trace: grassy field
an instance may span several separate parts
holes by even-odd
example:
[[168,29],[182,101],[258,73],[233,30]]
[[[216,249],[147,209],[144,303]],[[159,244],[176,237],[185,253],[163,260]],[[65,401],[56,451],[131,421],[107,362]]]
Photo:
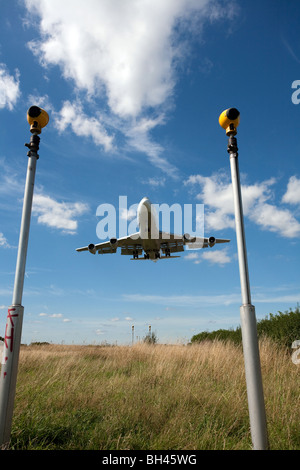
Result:
[[[61,345],[25,346],[21,348],[14,416],[10,449],[69,450],[140,450],[168,450],[226,449],[234,450],[251,449],[247,399],[242,348],[229,343],[214,341],[191,346],[177,345],[172,346],[137,344],[133,346],[65,346]],[[300,366],[292,363],[290,352],[278,347],[269,340],[262,340],[260,345],[270,449],[300,450]]]

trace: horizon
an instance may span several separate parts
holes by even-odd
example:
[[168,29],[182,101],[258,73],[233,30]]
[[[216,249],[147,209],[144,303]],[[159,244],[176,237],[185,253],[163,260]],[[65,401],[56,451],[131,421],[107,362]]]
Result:
[[[299,121],[300,5],[298,1],[182,0],[164,2],[87,0],[84,5],[79,0],[7,2],[0,0],[0,143],[0,336],[4,336],[7,312],[12,300],[27,163],[25,143],[31,138],[26,113],[30,106],[40,106],[50,115],[49,124],[42,130],[36,175],[23,296],[24,316],[21,342],[27,344],[38,341],[72,344],[101,343],[131,344],[132,324],[140,337],[150,324],[160,343],[188,342],[192,336],[203,331],[234,328],[240,325],[241,294],[227,138],[217,119],[226,108],[235,107],[241,112],[237,136],[251,295],[258,321],[271,313],[293,309],[300,301],[299,267],[300,206]],[[116,226],[128,231],[136,221],[134,208],[145,195],[156,205],[202,206],[204,211],[204,236],[232,240],[225,246],[183,252],[178,259],[136,263],[119,253],[93,256],[88,253],[77,253],[76,248],[100,241],[96,230],[103,216],[96,209],[109,205],[115,209]],[[126,197],[126,208],[119,205],[119,197]]]

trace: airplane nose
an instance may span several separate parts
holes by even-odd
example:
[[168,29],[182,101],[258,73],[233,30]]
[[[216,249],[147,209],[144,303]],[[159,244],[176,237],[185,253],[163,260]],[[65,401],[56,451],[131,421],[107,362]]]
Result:
[[141,203],[150,202],[149,198],[148,197],[144,197],[141,201]]
[[140,202],[139,206],[141,207],[142,205],[146,206],[149,210],[151,207],[151,202],[148,197],[144,197]]

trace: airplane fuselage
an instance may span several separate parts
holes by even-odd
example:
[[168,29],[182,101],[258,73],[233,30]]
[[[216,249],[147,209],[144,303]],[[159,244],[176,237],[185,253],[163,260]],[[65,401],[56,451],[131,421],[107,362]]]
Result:
[[160,256],[160,251],[159,230],[157,224],[157,218],[156,213],[153,206],[151,208],[151,203],[149,199],[145,197],[140,201],[137,211],[137,218],[139,226],[139,231],[142,242],[143,248],[145,252],[145,257],[150,259],[157,260]]

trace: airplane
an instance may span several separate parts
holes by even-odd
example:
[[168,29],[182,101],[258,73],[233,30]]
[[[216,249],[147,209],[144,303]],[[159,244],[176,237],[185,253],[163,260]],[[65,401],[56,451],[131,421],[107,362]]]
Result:
[[137,209],[137,218],[139,227],[139,231],[133,234],[119,238],[111,238],[110,240],[96,244],[91,243],[87,246],[75,249],[78,252],[88,251],[93,254],[101,254],[116,253],[117,248],[121,247],[121,255],[131,255],[133,260],[149,260],[157,261],[158,259],[175,258],[179,258],[179,256],[172,254],[184,251],[185,244],[191,249],[195,249],[212,247],[216,244],[231,242],[227,239],[219,239],[212,236],[208,238],[206,237],[192,237],[188,234],[178,235],[158,230],[156,214],[150,201],[146,196],[140,202]]

